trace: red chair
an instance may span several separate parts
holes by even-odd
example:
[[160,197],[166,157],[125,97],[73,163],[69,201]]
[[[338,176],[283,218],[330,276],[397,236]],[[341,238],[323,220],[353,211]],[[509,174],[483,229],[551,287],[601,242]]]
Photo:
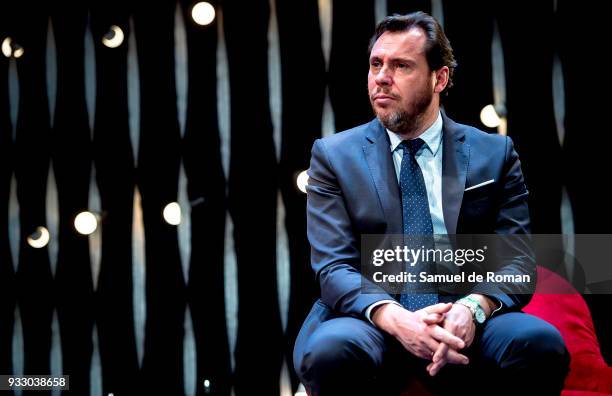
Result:
[[570,370],[564,385],[563,396],[581,396],[612,395],[612,367],[607,366],[601,354],[591,315],[585,300],[565,279],[553,272],[543,267],[538,267],[538,280],[535,294],[530,302],[522,311],[541,318],[555,326],[561,333],[571,356]]

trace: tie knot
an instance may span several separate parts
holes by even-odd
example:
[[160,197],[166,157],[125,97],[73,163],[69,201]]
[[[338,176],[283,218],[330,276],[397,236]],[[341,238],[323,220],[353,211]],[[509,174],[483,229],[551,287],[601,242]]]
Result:
[[417,155],[416,154],[423,145],[425,142],[420,138],[415,138],[417,139],[407,140],[403,140],[401,144],[404,150],[404,152],[408,152],[409,153],[413,156]]

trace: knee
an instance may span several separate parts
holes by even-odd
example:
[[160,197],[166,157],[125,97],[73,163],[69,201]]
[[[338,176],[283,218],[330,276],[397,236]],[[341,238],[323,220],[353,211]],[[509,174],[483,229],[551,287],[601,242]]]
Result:
[[559,370],[566,370],[569,366],[569,355],[562,337],[558,330],[547,322],[546,324],[525,329],[519,333],[512,343],[512,351],[517,359],[514,363],[518,362],[520,366],[543,367],[556,368]]
[[306,344],[301,359],[297,358],[294,359],[295,368],[300,377],[307,382],[318,379],[322,376],[332,376],[340,379],[344,374],[352,376],[361,372],[367,372],[375,366],[375,359],[369,352],[364,350],[350,335],[337,332],[316,331],[310,338]]
[[542,360],[554,360],[552,361],[562,360],[568,353],[563,338],[557,329],[550,325],[549,326],[545,326],[525,332],[525,336],[522,341],[525,347],[531,355]]

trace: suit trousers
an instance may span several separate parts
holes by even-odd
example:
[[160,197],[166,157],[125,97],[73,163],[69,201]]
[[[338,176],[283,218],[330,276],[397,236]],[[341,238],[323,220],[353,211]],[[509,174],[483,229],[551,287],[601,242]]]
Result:
[[[425,368],[431,362],[412,355],[393,337],[360,318],[339,316],[317,323],[309,323],[307,318],[294,350],[294,365],[299,377],[311,396],[344,395],[398,395],[402,389],[423,387],[435,394],[504,395],[559,395],[569,368],[570,358],[560,333],[550,324],[534,316],[521,312],[509,312],[491,318],[478,328],[472,345],[461,352],[471,359],[468,365],[446,364],[435,377],[430,377]],[[316,310],[327,309],[320,303],[315,305],[310,315],[316,322],[321,315]]]

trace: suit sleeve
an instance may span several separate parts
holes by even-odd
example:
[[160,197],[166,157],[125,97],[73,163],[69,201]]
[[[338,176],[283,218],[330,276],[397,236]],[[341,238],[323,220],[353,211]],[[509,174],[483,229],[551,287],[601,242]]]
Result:
[[308,172],[309,178],[307,189],[307,233],[311,248],[311,263],[321,290],[321,298],[324,303],[333,309],[347,315],[364,318],[366,308],[377,301],[394,299],[389,295],[380,289],[380,293],[362,293],[362,282],[367,282],[362,276],[359,270],[360,264],[359,235],[355,235],[344,197],[323,140],[317,140],[313,145],[310,167]]
[[502,235],[497,239],[498,265],[494,274],[505,275],[530,275],[531,283],[483,283],[474,287],[473,292],[490,296],[495,298],[501,302],[501,308],[496,314],[519,310],[530,301],[536,282],[536,273],[534,253],[531,246],[530,223],[528,204],[528,192],[521,169],[521,164],[511,138],[506,137],[505,161],[502,173],[497,215],[495,225],[495,234]]

